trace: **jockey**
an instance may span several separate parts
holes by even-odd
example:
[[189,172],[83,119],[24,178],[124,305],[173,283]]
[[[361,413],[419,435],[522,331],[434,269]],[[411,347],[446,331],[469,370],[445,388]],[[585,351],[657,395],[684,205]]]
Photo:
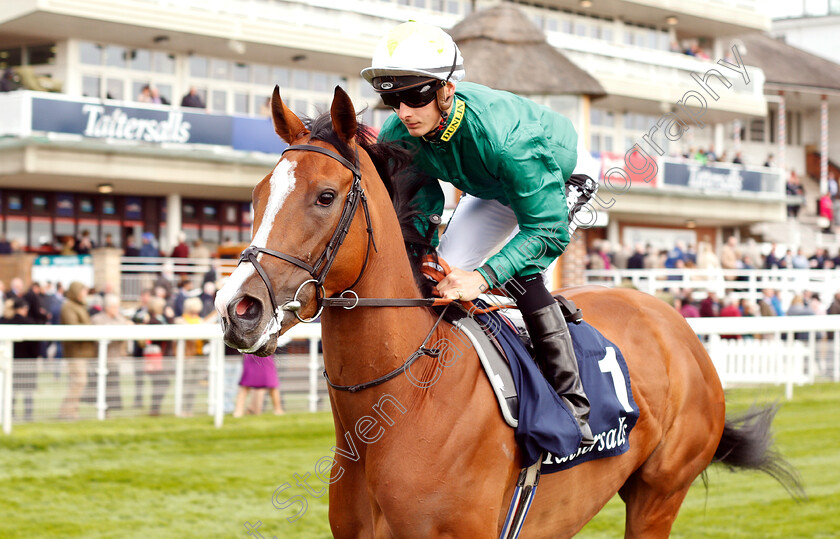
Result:
[[[446,181],[464,193],[440,241],[438,253],[454,269],[436,288],[444,298],[472,300],[489,288],[503,286],[521,310],[535,348],[539,367],[574,416],[582,433],[582,445],[592,445],[593,437],[588,422],[590,405],[581,383],[571,338],[562,311],[544,284],[543,271],[564,251],[570,239],[568,213],[564,187],[578,160],[578,136],[569,119],[525,98],[472,83],[460,82],[466,74],[460,52],[451,37],[438,27],[410,21],[392,28],[377,45],[371,66],[360,73],[394,112],[380,132],[379,141],[395,143],[415,151],[414,164],[431,177]],[[437,180],[427,182],[415,198],[417,209],[428,215],[442,213],[444,196]],[[503,241],[501,250],[482,263]]]

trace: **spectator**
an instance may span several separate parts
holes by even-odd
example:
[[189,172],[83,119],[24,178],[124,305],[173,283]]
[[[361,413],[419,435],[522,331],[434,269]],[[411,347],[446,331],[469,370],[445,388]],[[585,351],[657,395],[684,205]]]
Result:
[[270,117],[272,116],[271,109],[271,98],[267,97],[266,99],[260,107],[260,113],[259,111],[260,116]]
[[215,304],[216,286],[214,281],[208,281],[203,284],[202,292],[199,296],[199,299],[202,303],[202,307],[200,315],[201,317],[206,319],[215,315],[216,313]]
[[742,316],[747,317],[753,317],[757,315],[757,307],[754,303],[750,303],[747,299],[743,298],[738,302],[738,309]]
[[840,267],[840,249],[838,249],[838,253],[832,260],[834,264],[835,269],[836,268]]
[[253,388],[256,391],[249,408],[249,412],[259,416],[262,412],[263,401],[266,389],[270,390],[275,415],[280,415],[284,413],[280,401],[277,373],[273,356],[261,357],[250,354],[243,354],[243,369],[233,413],[233,417],[242,417],[245,412],[246,398]]
[[[69,376],[68,391],[61,406],[60,419],[77,419],[79,403],[87,383],[88,363],[90,359],[97,356],[97,344],[92,341],[68,341],[64,343],[64,355],[67,361]],[[80,282],[74,281],[69,286],[66,295],[66,299],[62,306],[60,317],[61,323],[67,325],[89,325],[91,320],[86,307],[86,302],[88,295],[88,288]]]
[[205,108],[205,104],[199,95],[195,86],[190,86],[188,93],[184,95],[181,102],[181,106],[184,107],[200,108],[203,109]]
[[784,267],[780,258],[776,254],[777,249],[777,245],[775,242],[771,244],[771,248],[765,258],[764,269],[776,269]]
[[644,246],[640,243],[636,243],[634,253],[630,257],[627,262],[627,269],[644,269],[645,265],[645,251]]
[[7,294],[7,298],[23,298],[24,294],[24,284],[22,279],[18,277],[14,277],[10,282],[10,288]]
[[720,261],[711,248],[711,246],[707,241],[702,241],[698,244],[697,267],[699,269],[721,269],[721,263]]
[[[814,315],[814,312],[809,307],[805,305],[802,295],[795,295],[787,312],[787,316],[793,316]],[[793,335],[796,340],[808,340],[808,332],[798,332]]]
[[788,217],[797,218],[799,213],[804,195],[804,191],[799,178],[795,171],[791,170],[789,178],[786,184],[786,193],[788,197],[787,213]]
[[[734,236],[730,236],[722,249],[720,260],[721,267],[726,270],[733,270],[740,269],[739,258],[740,260],[740,254],[737,249],[738,245],[738,239]],[[735,280],[734,276],[729,275],[725,276],[725,280]]]
[[171,261],[165,261],[160,272],[153,285],[155,289],[159,288],[163,288],[165,292],[161,297],[168,301],[172,298],[172,292],[174,280],[175,280],[174,267]]
[[[163,399],[169,386],[170,369],[164,362],[164,358],[170,356],[171,341],[150,341],[144,349],[144,372],[150,376],[152,383],[152,396],[149,416],[159,416]],[[164,325],[170,322],[163,316],[166,305],[165,299],[158,297],[152,297],[149,301],[147,306],[149,318],[147,324],[152,325]]]
[[791,269],[809,269],[809,261],[804,255],[801,247],[797,249],[796,254],[792,257],[791,262]]
[[150,232],[145,232],[142,236],[142,242],[139,255],[142,257],[159,257],[160,253],[158,249],[156,237]]
[[137,257],[141,256],[140,249],[136,245],[136,241],[134,235],[130,235],[126,237],[126,245],[124,249],[124,256],[129,257]]
[[81,237],[74,240],[74,252],[79,255],[85,255],[90,254],[91,249],[95,248],[95,244],[91,239],[89,230],[86,229],[81,232]]
[[186,242],[186,236],[184,232],[178,232],[177,239],[178,243],[173,249],[171,255],[172,258],[189,258],[189,246]]
[[741,151],[737,151],[732,161],[733,164],[742,164],[743,166],[743,160]]
[[765,167],[774,167],[775,165],[774,158],[774,154],[770,153],[767,158],[764,164]]
[[688,297],[684,298],[675,298],[675,307],[680,313],[684,318],[696,318],[701,316],[698,310],[693,304]]
[[2,77],[0,80],[0,92],[7,92],[14,91],[20,88],[21,86],[14,71],[11,67],[7,67],[4,71]]
[[141,90],[141,93],[138,95],[137,100],[138,102],[147,103],[152,103],[151,93],[151,89],[149,85],[144,85]]
[[8,241],[6,236],[0,233],[0,255],[7,254],[12,254],[12,247],[10,242]]
[[779,316],[773,304],[775,294],[774,290],[768,288],[762,289],[762,297],[759,303],[759,314],[764,317],[775,316]]
[[192,256],[193,258],[204,261],[203,263],[207,263],[211,257],[211,252],[201,239],[196,239],[193,243]]
[[[184,380],[182,417],[192,417],[194,399],[201,374],[201,363],[199,359],[204,353],[204,342],[200,340],[186,340],[184,351]],[[186,299],[183,305],[183,315],[175,319],[175,324],[185,324],[189,325],[200,324],[204,322],[200,314],[202,307],[202,301],[196,297],[191,297]]]
[[[143,355],[146,342],[139,341],[134,343],[134,373],[135,379],[134,408],[143,408],[144,373],[144,355]],[[135,324],[140,325],[148,323],[149,319],[148,305],[152,295],[152,289],[143,289],[140,294],[138,307],[134,313],[131,320]]]
[[826,191],[819,200],[819,217],[821,222],[817,226],[821,226],[824,233],[832,233],[832,225],[834,216],[833,209],[833,203],[830,194]]
[[173,305],[174,317],[181,317],[184,312],[184,305],[187,298],[193,296],[192,292],[193,284],[191,280],[185,277],[181,279],[178,286],[178,290],[173,300]]
[[814,255],[808,258],[809,264],[810,269],[825,269],[825,264],[828,257],[825,248],[817,248]]
[[720,306],[715,292],[709,290],[707,297],[701,301],[699,311],[700,317],[715,317],[719,316]]
[[[13,353],[14,367],[12,381],[12,410],[14,415],[16,395],[22,395],[24,410],[24,421],[31,421],[33,417],[33,395],[37,387],[37,359],[39,352],[38,342],[30,341],[21,341],[13,343]],[[14,298],[12,302],[13,316],[9,319],[4,320],[4,323],[19,325],[29,325],[37,323],[29,315],[29,305],[23,298]]]
[[[107,356],[106,397],[107,411],[123,409],[121,394],[120,373],[121,359],[126,356],[126,341],[110,341],[108,345]],[[91,317],[92,324],[103,325],[132,325],[132,322],[123,316],[120,311],[120,297],[110,293],[104,296],[103,305],[103,311]]]
[[104,243],[103,247],[108,248],[115,248],[117,247],[114,242],[112,233],[106,233],[105,236]]
[[707,160],[708,163],[713,163],[719,160],[713,146],[710,145],[709,149],[706,151],[705,156]]
[[830,172],[828,180],[828,193],[832,199],[837,198],[838,192],[838,183],[835,172]]
[[[741,311],[735,301],[733,297],[728,295],[724,298],[720,312],[720,317],[741,317],[742,315]],[[740,339],[741,335],[721,335],[721,339]]]
[[836,315],[840,314],[840,291],[835,293],[834,298],[831,304],[827,310],[827,314],[832,315]]

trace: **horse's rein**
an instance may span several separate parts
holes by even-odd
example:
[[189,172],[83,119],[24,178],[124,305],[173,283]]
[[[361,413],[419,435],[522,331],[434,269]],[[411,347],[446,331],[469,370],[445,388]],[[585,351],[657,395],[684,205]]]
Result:
[[[327,156],[337,161],[353,173],[353,183],[346,199],[339,222],[330,240],[313,266],[298,258],[275,250],[251,245],[241,253],[239,263],[251,262],[267,288],[275,316],[281,311],[291,311],[302,323],[312,322],[319,317],[324,307],[342,307],[349,310],[358,307],[425,307],[446,306],[457,301],[470,312],[480,314],[514,306],[496,305],[483,309],[477,308],[472,302],[440,298],[361,298],[352,289],[361,279],[368,263],[371,247],[377,251],[366,197],[362,187],[357,148],[354,164],[333,151],[314,145],[303,144],[286,146],[280,158],[288,151],[311,151]],[[348,232],[360,202],[365,214],[368,237],[364,261],[357,279],[336,297],[325,297],[324,281]],[[301,283],[291,300],[279,305],[269,277],[256,257],[261,253],[284,260],[307,271],[313,277]],[[301,318],[298,313],[302,306],[297,297],[305,285],[311,283],[316,286],[317,313],[308,319]],[[443,260],[433,260],[439,270],[426,259],[422,272],[438,281],[449,273],[449,268]]]

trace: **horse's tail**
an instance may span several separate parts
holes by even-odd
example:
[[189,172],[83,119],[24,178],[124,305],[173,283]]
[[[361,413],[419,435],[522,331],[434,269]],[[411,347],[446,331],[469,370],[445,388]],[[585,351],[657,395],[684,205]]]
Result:
[[795,467],[782,457],[779,451],[773,447],[773,437],[771,431],[771,424],[778,409],[778,404],[762,407],[752,407],[747,411],[732,418],[726,419],[722,436],[715,453],[713,463],[722,463],[734,469],[747,469],[763,471],[778,481],[794,499],[803,500],[807,498],[799,478],[799,474]]

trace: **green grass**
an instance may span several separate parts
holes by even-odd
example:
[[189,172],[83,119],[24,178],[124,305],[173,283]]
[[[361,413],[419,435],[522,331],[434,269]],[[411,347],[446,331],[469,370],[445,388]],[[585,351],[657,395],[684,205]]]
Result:
[[[270,501],[275,488],[287,482],[294,483],[293,474],[311,473],[318,458],[329,454],[334,441],[332,418],[326,413],[227,419],[224,429],[214,429],[210,418],[122,418],[113,421],[18,425],[11,436],[0,436],[0,538],[118,537],[122,538],[247,537],[243,523],[262,521],[261,533],[267,538],[329,538],[326,498],[309,497],[308,512],[294,524],[285,520],[293,511],[275,509]],[[698,480],[687,497],[673,531],[673,537],[815,538],[839,536],[840,526],[840,384],[824,384],[796,389],[794,401],[784,403],[775,423],[778,446],[799,469],[810,500],[797,505],[774,480],[758,473],[730,473],[721,467],[710,470],[708,493]],[[616,498],[577,536],[587,538],[614,538],[623,535],[624,504]],[[781,398],[781,388],[730,391],[727,400],[732,410],[746,407],[755,400],[764,402]],[[305,493],[295,485],[281,496]]]

